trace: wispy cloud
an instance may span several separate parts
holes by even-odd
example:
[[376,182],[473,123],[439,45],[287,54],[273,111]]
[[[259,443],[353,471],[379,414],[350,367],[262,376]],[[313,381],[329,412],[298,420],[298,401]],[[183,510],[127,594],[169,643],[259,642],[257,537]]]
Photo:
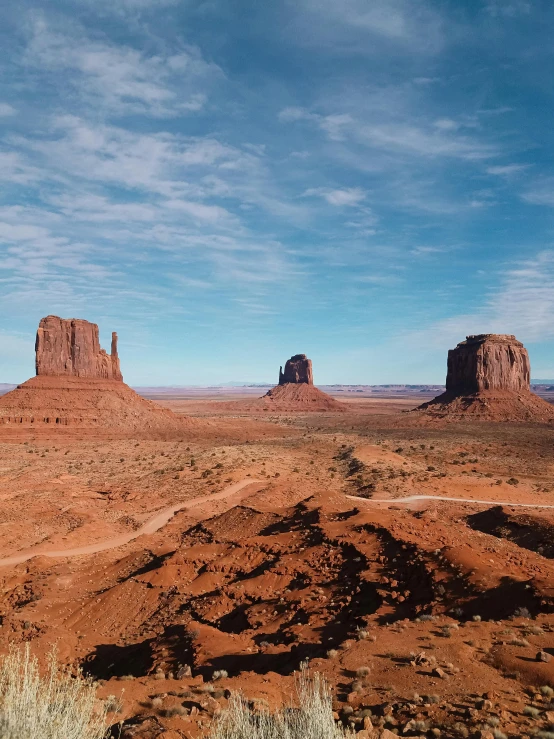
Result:
[[407,332],[402,339],[415,343],[423,341],[429,346],[450,348],[470,334],[487,333],[502,333],[513,334],[523,342],[539,342],[554,338],[554,250],[544,250],[533,257],[507,266],[496,276],[497,282],[490,285],[479,308],[471,312],[458,314],[431,324],[420,330]]
[[303,196],[318,196],[323,198],[331,205],[339,207],[344,206],[351,206],[356,205],[361,202],[366,198],[366,193],[360,188],[329,189],[321,188],[313,188],[307,190]]
[[554,177],[544,177],[530,184],[527,189],[523,192],[521,196],[524,201],[531,204],[536,205],[554,206]]
[[336,51],[367,54],[375,53],[378,49],[372,48],[370,40],[380,40],[406,47],[413,51],[426,52],[435,52],[442,45],[442,21],[438,13],[428,4],[419,0],[374,0],[370,3],[360,0],[345,0],[341,4],[328,0],[297,0],[294,4],[290,3],[296,14],[296,24],[303,31],[298,36],[299,41],[305,44],[326,43]]
[[206,102],[205,90],[213,79],[223,75],[218,66],[204,60],[197,47],[187,46],[172,54],[149,54],[131,47],[87,38],[84,30],[74,25],[67,29],[55,30],[41,17],[34,17],[31,27],[31,35],[24,58],[26,65],[57,74],[55,79],[72,85],[85,102],[108,109],[116,113],[140,113],[163,117],[199,112]]
[[486,168],[486,172],[489,174],[508,177],[512,175],[518,174],[528,169],[531,166],[527,164],[512,164],[508,165],[504,165],[492,166]]

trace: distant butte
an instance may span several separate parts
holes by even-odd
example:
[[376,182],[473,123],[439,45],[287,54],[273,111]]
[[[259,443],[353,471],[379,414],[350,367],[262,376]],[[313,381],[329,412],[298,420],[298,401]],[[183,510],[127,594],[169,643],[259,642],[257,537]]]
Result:
[[313,372],[311,360],[304,354],[298,354],[291,357],[286,363],[284,373],[281,366],[279,373],[279,385],[284,385],[288,383],[299,384],[306,384],[313,385]]
[[495,421],[554,421],[554,408],[530,391],[530,364],[527,350],[513,335],[499,334],[468,335],[465,340],[448,352],[446,391],[429,402],[416,409],[438,417],[464,417]]
[[285,364],[285,370],[281,367],[279,373],[279,383],[256,403],[264,405],[265,409],[280,412],[307,411],[314,412],[337,411],[341,412],[347,410],[347,406],[314,386],[312,362],[305,354],[298,354],[292,356]]

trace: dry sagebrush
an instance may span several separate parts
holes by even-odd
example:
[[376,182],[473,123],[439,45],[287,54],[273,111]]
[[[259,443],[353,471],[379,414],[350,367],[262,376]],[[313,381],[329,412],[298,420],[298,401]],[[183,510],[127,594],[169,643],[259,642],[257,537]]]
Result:
[[24,649],[11,648],[8,654],[0,661],[0,739],[102,739],[106,733],[106,708],[97,704],[94,684],[80,675],[72,677],[68,671],[58,666],[54,654],[50,655],[48,673],[41,678],[37,658],[31,655],[28,644]]
[[325,680],[316,672],[312,678],[304,665],[297,680],[296,686],[299,707],[288,707],[272,713],[268,711],[253,711],[244,697],[235,693],[230,698],[228,710],[215,720],[208,739],[347,739],[356,735],[335,723],[332,713],[331,693]]

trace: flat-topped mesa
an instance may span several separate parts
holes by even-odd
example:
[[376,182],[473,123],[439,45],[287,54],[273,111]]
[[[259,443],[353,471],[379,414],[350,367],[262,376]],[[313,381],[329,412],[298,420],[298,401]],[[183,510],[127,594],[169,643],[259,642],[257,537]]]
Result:
[[288,383],[299,384],[306,384],[313,385],[313,373],[311,360],[304,354],[298,354],[293,356],[286,362],[284,372],[280,366],[279,377],[279,385],[283,385]]
[[35,348],[36,356],[36,376],[67,376],[104,379],[122,381],[122,377],[117,349],[117,334],[112,332],[111,351],[110,355],[100,347],[98,326],[83,319],[64,319],[51,315],[41,319],[37,332]]
[[465,341],[459,343],[456,348],[448,351],[446,387],[446,392],[451,395],[458,396],[468,395],[490,390],[500,390],[518,393],[530,390],[530,364],[528,354],[524,346],[513,335],[493,334],[469,335]]

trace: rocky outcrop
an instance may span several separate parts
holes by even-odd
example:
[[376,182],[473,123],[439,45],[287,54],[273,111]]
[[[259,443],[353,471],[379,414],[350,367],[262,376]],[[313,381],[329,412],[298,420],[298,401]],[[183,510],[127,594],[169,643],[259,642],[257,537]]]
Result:
[[68,376],[122,381],[117,346],[117,334],[112,332],[111,353],[109,354],[100,347],[98,326],[83,319],[64,319],[51,315],[41,319],[37,332],[35,348],[36,354],[36,376]]
[[71,434],[71,428],[84,432],[98,429],[99,433],[164,436],[175,434],[181,435],[185,429],[198,425],[196,421],[180,416],[140,396],[122,381],[117,348],[117,334],[113,333],[110,355],[100,347],[98,326],[85,320],[48,316],[40,321],[36,339],[36,376],[19,385],[13,390],[0,397],[0,426],[4,431],[33,428],[41,433],[46,429],[67,429]]
[[280,366],[279,379],[279,385],[284,385],[288,383],[299,384],[306,384],[313,385],[313,373],[311,360],[304,354],[293,355],[286,363],[284,372]]
[[429,402],[420,406],[415,411],[424,411],[426,415],[438,418],[494,421],[549,422],[554,421],[554,407],[530,391],[530,363],[526,349],[513,335],[493,334],[470,335],[448,353],[446,391]]
[[515,392],[530,391],[530,364],[528,354],[524,346],[512,335],[490,334],[482,334],[469,336],[448,353],[446,387],[446,392],[457,396],[471,394],[489,390],[503,390]]

